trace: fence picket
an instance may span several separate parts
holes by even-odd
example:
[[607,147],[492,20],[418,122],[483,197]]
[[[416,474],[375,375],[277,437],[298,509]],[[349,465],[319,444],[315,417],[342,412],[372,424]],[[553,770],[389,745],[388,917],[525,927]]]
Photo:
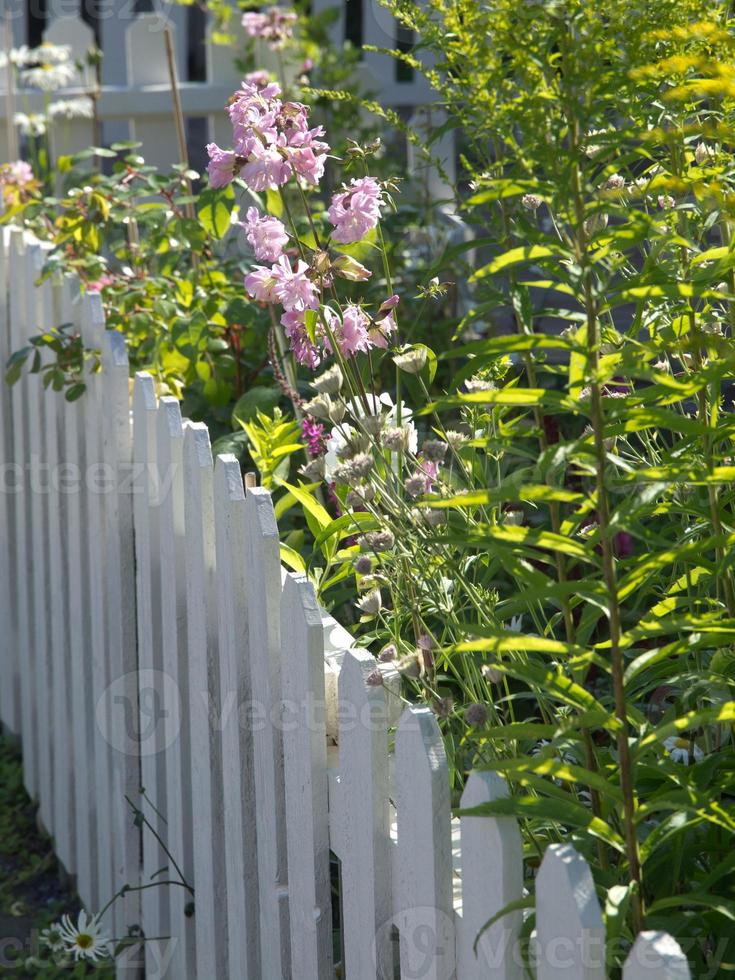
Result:
[[208,429],[203,423],[190,423],[185,431],[184,448],[189,704],[192,775],[193,836],[197,975],[203,977],[226,976],[226,932],[221,753],[218,727],[220,722],[218,652],[216,620],[214,518],[213,507],[213,467]]
[[[20,733],[20,710],[19,646],[15,633],[16,608],[12,598],[18,573],[14,563],[13,541],[15,488],[17,484],[17,475],[12,449],[12,437],[11,396],[9,387],[3,382],[0,386],[0,448],[3,484],[0,495],[0,540],[5,544],[0,550],[0,634],[4,639],[0,662],[3,677],[0,686],[0,720],[7,730],[15,734]],[[5,225],[0,231],[0,364],[5,365],[11,352],[9,329],[9,268],[10,229]]]
[[[65,448],[64,473],[60,473],[66,521],[62,529],[62,548],[66,556],[69,653],[71,664],[72,743],[75,766],[74,798],[75,826],[75,863],[73,869],[77,877],[77,889],[85,905],[93,910],[98,908],[97,843],[97,814],[95,789],[95,728],[93,691],[90,667],[92,653],[90,607],[88,599],[89,531],[86,485],[88,452],[85,436],[88,401],[86,396],[63,406],[63,444]],[[78,309],[72,304],[78,293],[78,281],[70,276],[64,279],[60,288],[61,323],[78,323]]]
[[[486,922],[507,905],[521,898],[523,889],[523,858],[521,837],[517,822],[513,817],[489,817],[461,816],[461,846],[462,918],[457,923],[457,957],[458,975],[464,980],[518,980],[522,974],[517,946],[522,919],[520,911],[509,913],[483,933],[475,949],[475,944]],[[503,778],[493,772],[472,772],[468,780],[461,799],[461,808],[468,809],[508,796],[507,784]]]
[[[68,626],[68,578],[66,574],[63,537],[68,526],[66,494],[61,492],[61,464],[67,460],[67,451],[64,438],[66,402],[63,395],[49,388],[41,392],[43,420],[46,435],[47,465],[48,561],[48,610],[50,649],[53,666],[52,679],[51,730],[54,742],[53,815],[52,823],[54,838],[59,858],[66,869],[71,872],[76,865],[76,844],[74,830],[76,822],[75,791],[76,769],[72,733],[71,654]],[[46,327],[61,324],[63,284],[58,279],[53,282],[47,281],[42,284],[43,322]]]
[[429,980],[444,980],[454,973],[455,949],[452,880],[451,820],[448,769],[441,735],[434,714],[426,707],[407,707],[403,714],[396,735],[395,744],[397,832],[398,838],[396,899],[402,973],[425,976]]
[[247,607],[243,599],[247,591],[246,556],[245,495],[239,462],[233,455],[222,455],[216,459],[214,480],[219,651],[222,754],[223,782],[224,842],[227,859],[225,871],[226,881],[229,975],[244,980],[257,980],[261,976],[258,931],[258,893],[257,864],[249,858],[257,852],[257,842],[253,771],[250,660]]
[[[132,449],[129,388],[129,365],[124,338],[118,331],[105,331],[102,340],[102,374],[106,403],[103,419],[103,458],[112,480],[106,503],[106,636],[108,684],[105,694],[114,698],[107,709],[111,724],[108,736],[112,765],[110,806],[113,832],[113,891],[117,892],[125,884],[138,886],[140,837],[127,799],[133,799],[140,786],[140,759],[134,743],[138,713],[138,685],[136,635],[135,570],[131,475],[132,471]],[[115,936],[127,936],[129,928],[140,923],[140,892],[129,891],[113,905]],[[138,950],[132,946],[116,961],[117,973],[136,969]],[[88,294],[101,309],[99,294]]]
[[282,598],[281,627],[283,714],[283,736],[292,976],[294,980],[332,976],[332,932],[327,795],[326,738],[322,616],[312,586],[304,575],[286,575]]
[[[164,395],[159,400],[157,427],[157,449],[159,476],[159,499],[161,630],[165,754],[163,759],[166,785],[168,849],[186,881],[192,883],[194,878],[193,863],[190,741],[188,720],[188,673],[186,619],[186,576],[183,465],[183,448],[184,432],[178,399]],[[168,950],[170,974],[160,974],[174,978],[194,975],[195,951],[195,921],[185,913],[192,896],[183,886],[171,886],[167,894],[172,938]]]
[[659,931],[645,931],[639,934],[626,960],[623,971],[623,980],[690,980],[691,975],[687,958],[676,941],[669,934]]
[[537,980],[605,980],[605,932],[591,872],[587,863],[572,845],[553,844],[547,848],[536,878],[537,932]]
[[[96,900],[101,908],[113,895],[113,849],[115,838],[112,814],[113,801],[111,743],[112,719],[109,713],[109,699],[105,697],[111,678],[109,674],[105,617],[105,578],[107,563],[107,538],[109,493],[105,489],[109,477],[103,452],[103,408],[108,396],[102,372],[94,372],[90,365],[85,374],[87,388],[84,394],[84,422],[85,464],[82,476],[81,492],[86,502],[87,541],[87,579],[81,600],[88,606],[90,622],[89,649],[82,669],[91,671],[92,682],[91,699],[84,708],[90,713],[93,737],[89,752],[93,760],[93,782],[97,835]],[[78,301],[78,314],[83,342],[89,349],[102,350],[105,325],[99,296],[86,293]],[[106,925],[112,928],[112,913],[108,913]]]
[[259,890],[261,971],[265,977],[288,976],[290,971],[290,934],[287,871],[286,823],[282,732],[280,721],[281,680],[280,645],[280,609],[282,588],[278,530],[270,494],[263,488],[248,489],[245,504],[246,536],[246,564],[250,571],[246,597],[247,603],[253,710],[261,712],[258,719],[253,716],[253,746],[258,844],[257,857]]
[[[44,394],[39,374],[29,374],[26,380],[27,399],[26,404],[28,444],[27,449],[28,469],[26,479],[30,569],[29,589],[32,596],[30,606],[32,610],[30,642],[33,648],[33,666],[35,673],[33,684],[36,712],[36,747],[38,763],[37,789],[40,821],[47,831],[52,831],[52,742],[50,726],[51,712],[51,664],[49,655],[47,574],[48,570],[47,542],[48,532],[46,521],[44,492],[41,483],[46,454],[46,432],[41,420]],[[36,284],[44,266],[44,255],[40,243],[28,240],[25,255],[26,323],[28,339],[52,325],[43,321],[42,294]]]
[[[16,574],[11,601],[16,613],[15,643],[25,654],[20,672],[21,725],[24,784],[30,796],[34,797],[37,791],[36,708],[33,699],[33,684],[35,673],[31,632],[32,614],[32,600],[27,572],[30,567],[30,553],[27,482],[27,465],[30,447],[28,442],[26,409],[28,386],[26,375],[21,377],[10,391],[13,460],[19,480],[17,491],[13,497],[12,517],[14,538],[13,557]],[[17,351],[26,345],[28,333],[26,312],[27,294],[25,287],[26,271],[24,234],[20,229],[12,228],[10,240],[9,282],[16,286],[10,289],[10,350]]]
[[360,648],[346,651],[339,677],[340,724],[339,759],[343,849],[341,856],[345,967],[348,976],[367,977],[374,975],[383,980],[393,977],[393,949],[391,939],[392,893],[387,731],[388,711],[384,687],[376,679],[376,661],[372,655]]
[[[150,825],[142,834],[141,884],[153,884],[167,860],[158,838],[167,842],[167,811],[165,777],[161,754],[165,747],[163,715],[165,691],[162,672],[161,624],[160,620],[159,481],[157,458],[157,402],[153,377],[146,372],[137,372],[133,392],[133,513],[135,533],[136,595],[137,618],[140,785],[143,791],[138,804]],[[165,937],[169,932],[168,907],[164,887],[153,887],[141,892],[141,918],[143,931],[147,937]],[[161,958],[166,939],[145,942],[146,972],[152,976]]]

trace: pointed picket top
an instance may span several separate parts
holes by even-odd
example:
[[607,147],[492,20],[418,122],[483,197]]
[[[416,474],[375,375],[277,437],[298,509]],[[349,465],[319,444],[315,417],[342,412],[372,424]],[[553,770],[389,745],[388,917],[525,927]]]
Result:
[[63,15],[54,19],[44,33],[44,41],[57,45],[71,47],[72,62],[81,62],[83,66],[81,71],[77,70],[72,78],[62,89],[86,84],[92,79],[85,79],[85,75],[90,72],[89,68],[84,67],[87,54],[96,47],[94,32],[92,28],[78,16],[71,16]]
[[404,712],[395,737],[396,799],[398,842],[397,880],[394,891],[398,899],[397,924],[400,935],[401,972],[413,976],[419,968],[428,980],[440,980],[453,974],[455,954],[450,796],[448,767],[442,737],[435,717],[429,708],[409,706]]
[[[254,724],[253,743],[258,843],[257,858],[259,879],[261,967],[263,976],[290,976],[290,932],[287,875],[286,806],[284,790],[282,727],[277,723]],[[266,488],[257,487],[247,490],[245,502],[247,589],[252,696],[253,703],[266,719],[278,719],[281,700],[281,672],[280,623],[282,586],[278,529],[271,497]]]
[[125,44],[129,83],[137,85],[156,84],[168,84],[169,80],[164,37],[164,31],[167,26],[175,29],[164,16],[157,13],[149,13],[137,15],[125,32]]
[[375,658],[365,649],[353,648],[346,650],[339,675],[339,756],[341,805],[337,809],[342,825],[338,836],[342,842],[341,869],[345,971],[348,976],[367,977],[376,973],[379,978],[392,976],[393,947],[391,940],[392,899],[388,756],[388,710],[385,691]]
[[332,975],[332,921],[329,861],[329,838],[324,677],[322,614],[312,585],[305,576],[289,573],[286,577],[282,594],[281,627],[283,714],[283,739],[291,935],[292,980],[311,980]]
[[[509,913],[483,931],[485,923],[510,903],[519,900],[523,893],[523,859],[521,835],[517,822],[513,816],[498,817],[461,815],[461,848],[462,918],[458,926],[458,974],[465,980],[517,980],[522,973],[516,949],[522,921],[521,911]],[[497,773],[478,771],[470,774],[461,799],[461,809],[466,810],[509,796],[507,782]]]
[[626,960],[623,971],[623,980],[692,980],[687,958],[676,940],[667,933],[660,931],[646,931],[639,934]]
[[[101,349],[106,329],[104,311],[100,294],[96,292],[86,292],[81,296],[80,305],[81,332],[84,343],[88,346]],[[124,341],[123,335],[115,332],[118,337]]]
[[586,861],[572,845],[552,844],[546,850],[536,880],[537,980],[605,980],[605,930],[590,868]]

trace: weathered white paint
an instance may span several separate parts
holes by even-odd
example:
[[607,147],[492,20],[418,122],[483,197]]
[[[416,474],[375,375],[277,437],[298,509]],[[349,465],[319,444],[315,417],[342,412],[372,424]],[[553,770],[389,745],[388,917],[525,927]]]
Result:
[[[183,428],[179,402],[172,395],[159,398],[157,426],[157,445],[159,496],[160,568],[160,609],[164,696],[160,699],[163,712],[165,754],[161,761],[165,770],[167,837],[169,851],[186,881],[193,884],[194,874],[193,863],[190,737],[188,719],[188,658],[186,624],[186,571],[183,473]],[[193,896],[183,887],[174,885],[165,894],[168,903],[172,943],[170,949],[170,978],[187,977],[195,973],[195,930],[193,917],[185,915]]]
[[283,713],[282,717],[287,830],[288,880],[290,900],[291,974],[294,980],[311,980],[332,975],[332,912],[330,892],[329,837],[327,794],[326,743],[322,618],[312,586],[304,576],[287,574],[283,590],[281,627]]
[[[521,922],[521,912],[510,913],[480,934],[486,922],[507,905],[522,898],[523,867],[521,835],[516,820],[511,817],[484,817],[462,816],[461,821],[461,856],[462,914],[457,923],[457,964],[459,975],[470,980],[519,980],[522,974],[517,946]],[[508,796],[507,782],[493,772],[473,772],[469,777],[461,799],[461,808],[468,809]]]
[[225,857],[223,843],[222,781],[220,729],[221,725],[215,572],[215,555],[213,497],[213,465],[208,431],[204,423],[189,423],[184,435],[184,469],[186,544],[189,716],[191,748],[196,949],[196,967],[198,977],[226,976]]
[[248,490],[245,503],[247,567],[254,572],[248,577],[247,592],[248,625],[253,709],[252,717],[258,844],[257,858],[259,890],[261,966],[264,976],[285,977],[290,973],[290,931],[288,905],[286,823],[282,737],[280,721],[281,678],[280,615],[282,585],[278,530],[270,494],[261,487]]
[[536,925],[537,969],[537,980],[605,980],[605,933],[600,909],[590,868],[582,856],[570,845],[553,844],[547,848],[536,879],[537,917]]
[[453,975],[455,956],[449,778],[446,758],[440,731],[433,713],[427,707],[407,707],[396,732],[395,749],[396,779],[395,791],[398,840],[397,880],[394,888],[400,943],[400,960],[403,973],[425,977],[429,980],[445,980]]
[[[140,786],[144,792],[137,802],[150,824],[150,831],[142,835],[141,883],[145,885],[155,883],[169,862],[159,838],[167,845],[168,831],[165,774],[162,757],[165,746],[165,691],[162,672],[163,667],[160,610],[159,485],[157,450],[157,403],[154,380],[148,372],[139,372],[135,378],[133,396],[133,512],[135,532],[135,573],[137,616]],[[164,887],[153,887],[140,892],[142,927],[146,937],[163,937],[169,934],[168,903]],[[150,975],[154,973],[165,939],[145,942],[146,971]]]
[[676,940],[666,933],[659,931],[646,931],[639,934],[625,962],[623,973],[623,980],[690,980],[691,975],[687,959]]
[[261,976],[258,936],[258,892],[257,863],[249,859],[257,850],[254,773],[252,742],[250,659],[247,604],[243,599],[247,592],[245,491],[238,461],[233,455],[222,455],[216,459],[214,486],[215,510],[219,664],[223,784],[224,835],[229,975],[254,980]]

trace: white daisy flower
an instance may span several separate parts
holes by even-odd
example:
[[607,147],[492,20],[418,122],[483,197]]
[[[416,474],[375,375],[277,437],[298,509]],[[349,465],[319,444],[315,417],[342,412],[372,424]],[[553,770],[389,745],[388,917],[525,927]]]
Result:
[[23,84],[47,92],[53,92],[68,84],[74,80],[76,73],[76,69],[74,65],[68,62],[61,62],[56,64],[44,63],[31,68],[21,70],[20,77]]
[[55,923],[40,932],[39,937],[40,943],[54,953],[60,952],[66,949],[60,926],[58,923]]
[[694,762],[700,761],[704,755],[703,751],[695,744],[691,742],[687,739],[676,736],[672,736],[664,740],[663,744],[673,761],[679,763],[689,765],[690,753]]
[[44,135],[46,131],[46,119],[42,114],[36,113],[32,113],[28,114],[20,112],[16,112],[14,116],[14,123],[19,129],[22,135],[35,137]]
[[11,49],[7,54],[4,50],[0,52],[0,68],[7,67],[8,62],[17,67],[27,64],[29,60],[30,50],[26,44],[20,47]]
[[110,957],[111,953],[111,939],[102,932],[102,928],[97,918],[88,916],[85,910],[81,910],[76,925],[68,915],[63,916],[60,923],[60,931],[65,950],[74,955],[75,961],[86,960],[93,962]]
[[60,117],[67,120],[77,118],[92,118],[93,114],[93,104],[91,99],[87,97],[81,97],[72,99],[58,100],[50,104],[48,110],[49,117],[54,118]]
[[27,51],[26,56],[26,61],[36,61],[45,64],[56,65],[71,61],[72,50],[70,45],[58,45],[45,40],[42,44],[35,48]]

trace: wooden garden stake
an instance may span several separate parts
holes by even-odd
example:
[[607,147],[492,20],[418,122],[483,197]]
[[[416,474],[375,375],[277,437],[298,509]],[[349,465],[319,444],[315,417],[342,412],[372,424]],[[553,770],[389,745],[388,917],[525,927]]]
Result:
[[19,156],[19,149],[14,119],[15,115],[15,90],[13,68],[11,53],[13,46],[13,37],[10,10],[6,8],[4,20],[4,41],[7,60],[6,68],[7,82],[6,107],[6,122],[8,155],[10,160],[17,160]]
[[[183,113],[181,103],[171,27],[166,27],[164,34],[168,67],[173,103],[175,123],[179,148],[180,161],[189,169],[189,164]],[[193,204],[190,200],[186,205],[187,217],[194,220],[196,216]],[[191,183],[187,177],[186,183],[191,197]],[[193,255],[196,264],[197,257]]]

